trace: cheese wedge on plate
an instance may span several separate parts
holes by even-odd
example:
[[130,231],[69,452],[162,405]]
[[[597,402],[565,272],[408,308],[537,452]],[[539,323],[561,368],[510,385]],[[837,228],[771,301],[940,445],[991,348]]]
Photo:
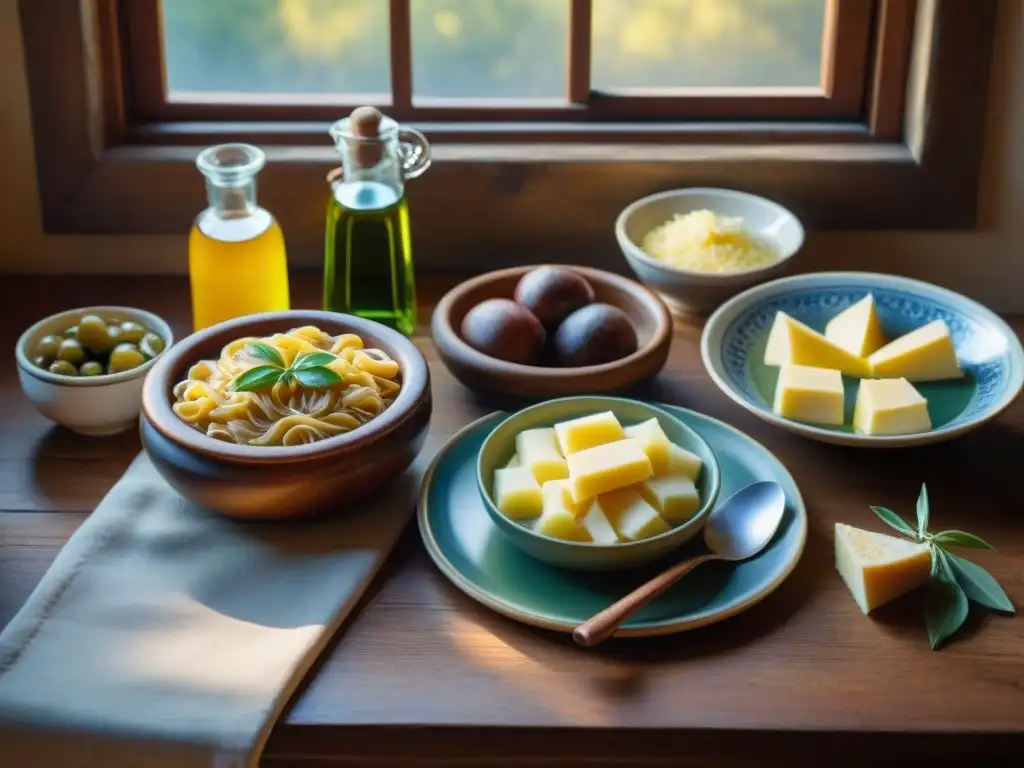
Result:
[[883,346],[886,342],[882,326],[878,316],[873,295],[869,294],[831,319],[825,328],[825,337],[838,346],[863,359]]
[[831,425],[842,425],[844,417],[844,391],[842,377],[838,370],[786,364],[781,367],[776,387],[773,410],[784,418],[811,423]]
[[912,382],[932,381],[962,378],[963,374],[958,362],[948,325],[942,320],[936,320],[893,341],[870,355],[868,359],[875,378],[904,378]]
[[925,584],[930,579],[931,555],[928,545],[844,525],[835,524],[835,546],[836,568],[863,612],[867,614],[876,608]]
[[931,431],[931,424],[927,401],[905,378],[895,379],[861,380],[852,422],[856,430],[866,435],[902,435]]
[[833,369],[854,377],[866,377],[872,373],[867,360],[852,353],[780,310],[776,316],[768,338],[763,361],[766,365],[779,366],[791,364]]

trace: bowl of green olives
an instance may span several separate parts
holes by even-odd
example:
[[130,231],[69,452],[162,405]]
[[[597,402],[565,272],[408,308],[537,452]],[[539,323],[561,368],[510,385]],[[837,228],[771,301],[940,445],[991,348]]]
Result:
[[111,306],[101,306],[70,310],[43,319],[24,332],[17,343],[15,353],[22,390],[44,416],[77,432],[89,435],[108,435],[123,431],[138,423],[143,382],[154,361],[174,341],[171,329],[160,317],[140,309]]

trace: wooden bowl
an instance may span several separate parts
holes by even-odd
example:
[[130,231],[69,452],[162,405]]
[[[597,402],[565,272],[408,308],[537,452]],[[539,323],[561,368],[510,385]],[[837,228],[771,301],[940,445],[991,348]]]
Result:
[[672,336],[672,321],[666,305],[651,291],[633,280],[605,271],[565,264],[586,279],[594,289],[596,301],[613,305],[626,313],[637,331],[638,350],[625,358],[599,365],[582,367],[546,367],[518,364],[491,357],[470,346],[461,335],[462,318],[478,303],[490,298],[512,298],[517,284],[522,276],[537,266],[519,267],[491,272],[461,283],[444,296],[435,309],[432,319],[433,338],[441,358],[457,379],[470,389],[531,398],[548,398],[579,394],[621,391],[655,376],[666,363]]
[[[141,427],[143,445],[158,471],[181,495],[199,505],[226,516],[264,520],[296,517],[338,509],[363,499],[405,471],[423,446],[431,415],[430,375],[423,356],[407,338],[377,323],[343,314],[317,311],[290,311],[253,315],[229,321],[193,334],[163,354],[147,377],[143,388]],[[216,359],[225,344],[242,336],[264,336],[310,324],[332,334],[357,333],[367,346],[382,349],[400,364],[402,388],[394,403],[383,413],[354,431],[306,445],[291,447],[257,447],[232,444],[210,438],[179,419],[172,409],[174,384],[184,379],[190,366],[202,359]]]

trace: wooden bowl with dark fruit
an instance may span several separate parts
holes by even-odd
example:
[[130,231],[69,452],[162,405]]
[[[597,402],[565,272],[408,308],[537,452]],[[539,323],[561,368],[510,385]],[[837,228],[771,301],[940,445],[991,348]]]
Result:
[[519,267],[491,272],[459,284],[441,299],[432,316],[432,333],[441,358],[455,377],[470,389],[520,397],[539,398],[620,391],[654,377],[665,364],[671,343],[672,321],[662,300],[638,282],[616,274],[584,267],[552,264],[532,267]]

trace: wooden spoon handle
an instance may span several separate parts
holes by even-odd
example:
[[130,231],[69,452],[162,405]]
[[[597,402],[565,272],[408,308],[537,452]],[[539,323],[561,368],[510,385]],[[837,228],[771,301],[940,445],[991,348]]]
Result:
[[687,573],[699,565],[710,560],[718,559],[718,555],[706,554],[682,562],[670,568],[653,578],[607,608],[598,613],[579,626],[573,633],[574,640],[581,646],[590,647],[596,645],[610,637],[632,614],[665,591]]

